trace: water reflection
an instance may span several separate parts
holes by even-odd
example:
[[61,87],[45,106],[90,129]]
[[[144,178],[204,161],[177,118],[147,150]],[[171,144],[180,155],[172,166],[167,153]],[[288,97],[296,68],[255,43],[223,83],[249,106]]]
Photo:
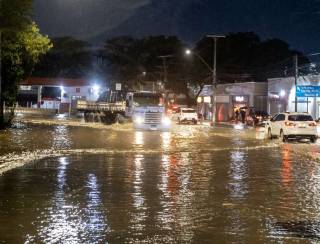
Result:
[[246,178],[248,177],[247,170],[247,163],[245,157],[245,152],[243,151],[232,151],[230,157],[230,172],[229,170],[230,179],[229,186],[230,194],[232,198],[243,199],[247,193],[248,189]]
[[146,226],[145,225],[145,220],[147,216],[146,212],[145,197],[142,189],[143,185],[143,180],[142,178],[145,172],[144,163],[144,156],[142,155],[136,155],[134,161],[134,168],[133,189],[133,195],[132,193],[134,211],[133,212],[131,217],[130,220],[132,223],[131,227],[132,225],[133,232],[139,232],[143,231]]
[[102,204],[100,188],[98,184],[96,175],[92,174],[88,174],[88,181],[86,186],[88,189],[87,198],[88,196],[88,204],[87,202],[86,216],[89,218],[86,230],[88,234],[87,240],[91,243],[98,242],[102,242],[106,237],[106,225],[105,220],[107,217],[103,211],[103,204]]
[[292,168],[291,147],[289,144],[284,144],[283,147],[283,154],[282,169],[281,173],[282,183],[285,187],[289,187],[291,185],[292,181]]
[[72,142],[70,138],[69,129],[69,127],[65,126],[57,126],[53,129],[55,130],[52,132],[53,139],[52,137],[52,144],[53,148],[62,149],[70,148],[72,144]]
[[144,135],[142,131],[136,131],[134,135],[134,141],[135,145],[140,146],[144,145]]
[[162,142],[162,146],[163,150],[168,150],[170,149],[171,139],[171,133],[169,132],[165,132],[161,133]]
[[81,242],[81,233],[84,233],[85,227],[84,221],[81,216],[81,209],[77,206],[68,201],[66,194],[67,186],[67,175],[66,171],[69,163],[66,157],[59,158],[59,163],[57,175],[57,183],[55,193],[50,205],[46,212],[42,212],[43,216],[42,215],[42,220],[38,230],[39,235],[44,242],[56,243],[60,242],[77,243]]

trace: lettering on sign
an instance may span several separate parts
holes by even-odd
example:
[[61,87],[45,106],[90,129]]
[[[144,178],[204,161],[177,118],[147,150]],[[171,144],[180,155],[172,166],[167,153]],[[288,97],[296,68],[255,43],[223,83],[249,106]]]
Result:
[[310,86],[297,86],[296,89],[296,96],[299,97],[320,97],[320,86],[314,86],[308,85]]

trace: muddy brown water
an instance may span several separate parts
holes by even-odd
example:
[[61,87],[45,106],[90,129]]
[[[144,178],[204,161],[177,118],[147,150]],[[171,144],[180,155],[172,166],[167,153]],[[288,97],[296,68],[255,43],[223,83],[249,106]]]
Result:
[[259,140],[254,130],[238,130],[231,128],[212,128],[205,126],[174,126],[171,132],[153,132],[135,131],[127,127],[114,129],[71,127],[61,125],[49,126],[19,124],[16,128],[0,132],[0,157],[11,155],[48,149],[63,151],[64,155],[36,160],[25,165],[7,172],[0,176],[0,243],[264,243],[268,242],[283,243],[317,243],[320,239],[320,168],[317,159],[320,150],[318,144],[298,143],[280,144],[276,141]]

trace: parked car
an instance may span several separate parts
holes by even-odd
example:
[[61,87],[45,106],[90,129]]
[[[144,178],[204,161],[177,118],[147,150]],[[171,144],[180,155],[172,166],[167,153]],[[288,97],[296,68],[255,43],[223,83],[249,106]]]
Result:
[[269,119],[269,114],[263,111],[256,111],[253,109],[251,109],[248,116],[247,116],[246,120],[246,124],[249,125],[253,126],[257,126],[263,122]]
[[267,128],[268,138],[272,139],[274,137],[278,137],[281,141],[285,142],[289,139],[309,139],[312,143],[316,142],[318,136],[317,133],[317,124],[310,114],[304,113],[280,113],[273,116],[267,123]]
[[196,109],[188,108],[180,108],[179,112],[178,113],[178,120],[179,124],[183,123],[184,122],[191,122],[195,124],[197,124],[198,120],[198,116],[196,111],[194,110]]
[[254,113],[256,121],[256,123],[260,123],[269,119],[269,114],[267,112],[263,111],[255,111]]

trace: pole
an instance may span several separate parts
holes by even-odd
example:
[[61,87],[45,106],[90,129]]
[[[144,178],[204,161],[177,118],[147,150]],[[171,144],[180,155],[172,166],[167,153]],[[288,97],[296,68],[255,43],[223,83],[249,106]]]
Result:
[[170,58],[174,56],[172,55],[164,55],[162,56],[158,56],[158,58],[161,58],[163,62],[163,66],[164,78],[164,83],[167,83],[168,79],[167,78],[167,58]]
[[297,94],[296,90],[297,90],[298,74],[298,57],[297,53],[294,57],[294,62],[295,78],[295,112],[297,112],[298,108],[297,109],[298,105],[297,107],[298,103]]
[[3,106],[2,91],[2,33],[0,29],[0,127],[3,121],[4,123],[4,110]]
[[216,85],[217,80],[216,79],[216,75],[217,71],[216,70],[217,54],[217,39],[215,36],[214,41],[214,54],[213,58],[214,56],[213,65],[213,85]]
[[216,110],[215,107],[216,106],[215,101],[214,91],[215,87],[217,84],[217,64],[216,66],[217,60],[217,43],[219,38],[225,38],[225,36],[223,35],[208,35],[205,37],[210,38],[211,38],[214,40],[213,57],[213,61],[212,78],[212,93],[213,91],[212,98],[212,102],[211,100],[212,108],[212,119],[211,117],[212,122],[215,122],[216,115],[215,117]]
[[163,61],[164,75],[164,82],[167,83],[167,70],[166,57],[163,57]]

